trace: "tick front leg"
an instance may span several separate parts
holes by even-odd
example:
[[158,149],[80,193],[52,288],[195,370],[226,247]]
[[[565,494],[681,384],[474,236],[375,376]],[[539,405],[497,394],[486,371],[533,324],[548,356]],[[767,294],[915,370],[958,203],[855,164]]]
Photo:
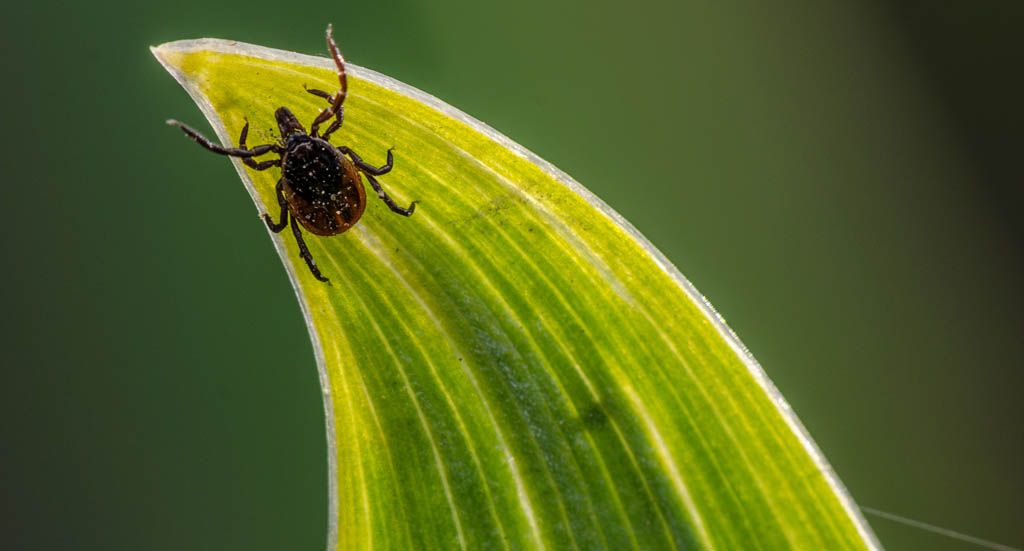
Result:
[[327,92],[317,89],[311,89],[303,85],[304,89],[309,93],[322,98],[333,104],[334,98],[332,95]]
[[[331,134],[342,126],[344,118],[344,108],[341,104],[344,98],[339,96],[334,96],[324,91],[316,89],[310,89],[304,86],[304,89],[309,93],[327,100],[331,104],[331,108],[327,109],[320,114],[314,123],[314,127],[326,120],[330,116],[324,117],[324,114],[334,108],[334,113],[335,119],[320,138],[327,140]],[[335,107],[335,102],[339,102],[336,108]]]
[[[270,160],[257,163],[257,162],[250,158],[243,158],[242,162],[253,169],[262,171],[272,167],[281,167],[281,160],[279,159]],[[248,149],[246,143],[249,126],[247,119],[240,134],[239,145],[241,149]],[[278,153],[282,151],[274,151]]]
[[299,228],[299,223],[295,218],[293,214],[291,217],[291,225],[293,233],[300,251],[300,256],[304,259],[312,274],[317,280],[330,284],[329,279],[322,276],[305,243]]
[[325,133],[325,138],[340,126],[342,117],[341,110],[341,106],[344,99],[343,95],[339,93],[334,96],[331,100],[331,105],[320,113],[313,122],[311,126],[310,136],[317,137],[319,125],[333,116],[337,116],[336,121],[329,128],[327,133]]
[[273,223],[271,216],[268,214],[263,214],[263,218],[271,232],[277,233],[281,232],[288,224],[288,214],[287,203],[283,194],[283,180],[279,180],[276,187],[276,194],[280,209],[280,219],[278,223]]
[[344,154],[349,156],[352,160],[364,173],[368,173],[376,176],[380,176],[390,172],[393,166],[393,147],[387,151],[387,160],[386,164],[378,168],[366,163],[361,157],[348,147],[344,146],[336,148]]
[[344,107],[340,105],[335,115],[335,119],[323,134],[322,139],[327,140],[329,139],[330,135],[341,127],[344,119]]
[[408,208],[403,208],[398,206],[382,188],[373,175],[367,173],[365,176],[373,188],[377,193],[378,197],[386,203],[393,212],[406,216],[411,216],[415,210],[415,207],[418,201],[412,201]]
[[209,140],[203,136],[197,131],[186,125],[178,121],[172,119],[167,121],[168,125],[179,127],[192,139],[200,145],[208,150],[218,154],[243,158],[248,158],[265,154],[269,152],[282,152],[281,147],[274,145],[263,145],[257,146],[251,149],[237,148],[226,148]]

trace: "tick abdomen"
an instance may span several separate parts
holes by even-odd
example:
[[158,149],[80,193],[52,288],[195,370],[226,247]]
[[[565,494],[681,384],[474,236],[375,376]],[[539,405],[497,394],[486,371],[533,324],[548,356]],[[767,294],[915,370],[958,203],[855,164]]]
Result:
[[309,232],[322,236],[335,235],[345,231],[359,220],[365,206],[365,193],[356,167],[327,142],[321,139],[304,136],[302,140],[288,141],[288,148],[283,158],[282,174],[286,196],[292,213]]

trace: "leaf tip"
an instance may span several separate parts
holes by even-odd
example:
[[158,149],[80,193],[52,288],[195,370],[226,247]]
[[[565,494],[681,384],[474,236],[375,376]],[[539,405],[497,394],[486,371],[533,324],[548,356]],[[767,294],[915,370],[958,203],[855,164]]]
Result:
[[162,61],[164,59],[166,52],[167,43],[157,45],[152,45],[149,47],[150,51],[157,59]]
[[150,51],[164,67],[170,69],[170,67],[177,66],[183,55],[179,48],[174,48],[174,43],[165,43],[157,46],[150,46]]

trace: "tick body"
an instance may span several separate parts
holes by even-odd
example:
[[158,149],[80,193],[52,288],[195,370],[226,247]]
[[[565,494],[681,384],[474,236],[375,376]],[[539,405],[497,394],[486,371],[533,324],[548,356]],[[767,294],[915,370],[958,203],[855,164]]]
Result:
[[[344,115],[343,103],[347,93],[347,81],[343,58],[332,37],[332,27],[327,25],[327,44],[338,69],[340,89],[333,95],[320,90],[306,89],[309,93],[325,99],[329,104],[314,120],[308,133],[287,107],[281,107],[274,113],[281,136],[279,143],[247,147],[248,122],[243,126],[237,148],[226,148],[212,142],[190,127],[175,120],[168,120],[168,124],[179,127],[201,146],[215,153],[241,158],[243,163],[256,170],[266,170],[276,166],[282,170],[276,188],[276,195],[280,210],[276,223],[268,213],[262,215],[269,229],[277,234],[290,225],[302,257],[316,279],[328,283],[328,279],[322,276],[305,243],[299,226],[318,236],[332,236],[345,232],[358,222],[366,207],[366,197],[362,181],[364,175],[377,194],[393,212],[410,217],[415,209],[415,201],[407,208],[400,207],[388,196],[375,177],[388,173],[394,164],[391,149],[387,153],[387,163],[380,167],[371,166],[347,146],[333,146],[327,139],[342,126]],[[280,158],[258,162],[253,158],[275,152]],[[319,133],[320,125],[333,118],[321,137]]]
[[330,236],[342,233],[358,222],[366,206],[366,196],[357,167],[344,155],[325,140],[295,131],[286,141],[286,150],[282,158],[281,189],[288,209],[307,231],[320,236]]

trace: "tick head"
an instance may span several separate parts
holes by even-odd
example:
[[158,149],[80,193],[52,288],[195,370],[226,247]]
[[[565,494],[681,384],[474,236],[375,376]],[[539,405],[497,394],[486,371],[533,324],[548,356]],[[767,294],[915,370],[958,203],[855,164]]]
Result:
[[282,140],[286,140],[294,133],[300,133],[305,134],[305,129],[294,115],[285,107],[281,107],[274,113],[278,124]]

